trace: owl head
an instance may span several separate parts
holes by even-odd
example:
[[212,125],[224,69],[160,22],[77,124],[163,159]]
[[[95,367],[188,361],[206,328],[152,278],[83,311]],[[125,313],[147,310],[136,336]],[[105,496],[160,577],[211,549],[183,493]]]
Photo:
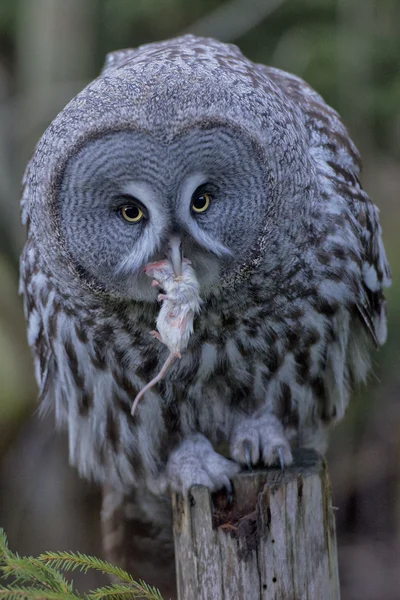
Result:
[[307,157],[304,126],[295,106],[290,106],[273,83],[234,47],[189,35],[169,42],[145,46],[134,51],[124,51],[110,57],[102,74],[73,100],[52,123],[39,144],[33,163],[40,166],[40,178],[36,165],[29,180],[29,214],[37,234],[45,239],[43,258],[54,273],[54,263],[75,282],[106,294],[136,300],[153,301],[157,294],[143,270],[147,263],[168,257],[179,275],[183,255],[190,260],[198,278],[202,295],[212,294],[235,273],[246,272],[253,263],[274,258],[287,230],[293,236],[293,223],[304,210],[304,190],[312,180]]

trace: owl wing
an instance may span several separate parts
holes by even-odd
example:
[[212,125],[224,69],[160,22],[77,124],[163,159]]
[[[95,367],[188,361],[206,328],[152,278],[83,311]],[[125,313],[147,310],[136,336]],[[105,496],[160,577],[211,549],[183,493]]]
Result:
[[297,107],[301,111],[309,138],[310,150],[316,164],[317,170],[325,188],[345,202],[346,215],[359,241],[361,248],[361,275],[357,298],[357,310],[370,337],[376,346],[383,344],[386,338],[386,315],[383,288],[388,287],[391,281],[390,271],[382,241],[379,220],[379,211],[362,188],[359,179],[361,164],[360,156],[337,112],[326,104],[320,95],[301,79],[278,69],[257,65],[273,82]]
[[[27,240],[20,259],[20,269],[19,292],[23,297],[24,311],[27,324],[27,333],[28,343],[31,348],[34,364],[35,376],[39,389],[39,400],[43,413],[50,408],[53,397],[64,396],[64,391],[61,386],[56,386],[56,375],[57,367],[51,341],[51,335],[55,333],[56,327],[56,314],[58,310],[58,303],[54,301],[50,283],[45,275],[40,269],[39,253],[31,230],[30,217],[30,206],[31,194],[30,181],[36,176],[32,159],[28,163],[22,179],[22,189],[20,205],[21,209],[21,222],[27,229]],[[44,318],[47,318],[50,327],[49,336],[45,333]],[[58,410],[60,421],[66,420],[66,412],[63,416]],[[65,406],[65,402],[61,403]]]
[[[55,393],[54,387],[56,379],[56,364],[49,339],[45,332],[43,320],[43,311],[50,313],[50,307],[49,288],[45,277],[38,267],[38,257],[32,237],[29,233],[29,222],[27,215],[23,215],[24,222],[28,224],[28,239],[22,254],[20,262],[20,273],[19,292],[23,297],[25,315],[27,322],[27,333],[28,343],[31,348],[35,372],[35,376],[39,389],[39,400],[42,405],[42,411],[48,409],[50,405],[49,400]],[[50,321],[54,321],[51,316]]]

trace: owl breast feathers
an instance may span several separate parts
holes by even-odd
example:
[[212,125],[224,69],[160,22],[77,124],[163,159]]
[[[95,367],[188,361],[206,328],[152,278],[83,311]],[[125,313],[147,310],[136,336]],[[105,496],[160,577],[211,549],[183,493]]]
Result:
[[[68,429],[70,461],[83,474],[124,493],[136,487],[156,495],[171,490],[183,492],[197,482],[214,490],[226,486],[242,464],[290,464],[294,446],[308,446],[324,452],[328,426],[343,417],[353,386],[367,377],[369,346],[382,345],[387,334],[383,290],[390,280],[376,208],[360,186],[360,158],[337,113],[300,78],[247,60],[236,47],[192,35],[109,54],[104,71],[61,111],[41,138],[25,174],[21,213],[29,234],[21,260],[21,287],[42,407],[54,411],[57,424]],[[190,260],[199,285],[201,305],[188,346],[160,383],[146,393],[132,418],[130,405],[140,389],[159,372],[170,351],[151,335],[160,309],[157,293],[143,269],[150,262],[169,258],[177,271],[184,257]],[[217,453],[221,443],[229,447],[228,457]]]

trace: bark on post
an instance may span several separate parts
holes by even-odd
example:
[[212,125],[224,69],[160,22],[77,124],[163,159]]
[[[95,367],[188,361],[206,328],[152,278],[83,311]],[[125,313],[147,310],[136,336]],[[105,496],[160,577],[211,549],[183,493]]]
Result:
[[298,452],[293,465],[282,473],[279,469],[259,470],[239,475],[233,481],[233,502],[228,506],[225,494],[210,495],[206,488],[194,486],[187,498],[173,496],[173,510],[178,596],[179,600],[340,600],[334,516],[331,501],[329,479],[325,463],[315,452],[303,450]]

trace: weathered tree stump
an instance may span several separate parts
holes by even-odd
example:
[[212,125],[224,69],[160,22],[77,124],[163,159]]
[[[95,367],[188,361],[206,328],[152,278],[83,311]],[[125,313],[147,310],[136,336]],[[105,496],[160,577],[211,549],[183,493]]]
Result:
[[334,516],[331,501],[328,473],[322,458],[312,451],[302,450],[296,454],[294,464],[283,472],[279,469],[257,470],[239,475],[233,481],[233,499],[229,504],[226,494],[211,494],[203,486],[194,486],[186,498],[174,495],[173,510],[178,596],[179,600],[334,600],[340,599]]

